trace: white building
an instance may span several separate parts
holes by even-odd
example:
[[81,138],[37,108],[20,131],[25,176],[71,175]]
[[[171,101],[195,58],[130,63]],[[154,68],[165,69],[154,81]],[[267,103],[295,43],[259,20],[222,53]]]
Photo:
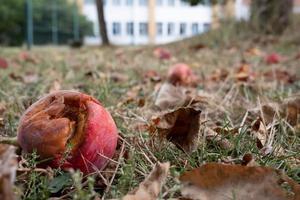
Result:
[[[212,10],[209,4],[203,5],[192,6],[179,0],[106,0],[104,4],[104,12],[106,20],[108,35],[111,43],[121,45],[131,44],[131,45],[152,43],[159,44],[171,42],[202,33],[210,28],[212,21]],[[94,24],[94,36],[89,36],[85,38],[85,44],[98,44],[102,41],[99,35],[98,19],[95,0],[84,0],[82,7],[82,11]],[[239,10],[240,5],[236,4],[235,10]],[[238,18],[243,18],[242,13],[239,14]]]

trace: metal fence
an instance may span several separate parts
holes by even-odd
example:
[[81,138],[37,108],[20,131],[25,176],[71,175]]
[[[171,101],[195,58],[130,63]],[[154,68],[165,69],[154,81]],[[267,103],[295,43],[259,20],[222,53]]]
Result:
[[33,45],[56,44],[54,45],[62,44],[66,44],[72,41],[79,41],[80,37],[79,22],[79,15],[77,5],[74,1],[71,7],[69,6],[59,4],[56,0],[50,0],[48,5],[42,4],[33,4],[32,0],[26,0],[25,8],[26,16],[26,40],[28,48],[29,48]]

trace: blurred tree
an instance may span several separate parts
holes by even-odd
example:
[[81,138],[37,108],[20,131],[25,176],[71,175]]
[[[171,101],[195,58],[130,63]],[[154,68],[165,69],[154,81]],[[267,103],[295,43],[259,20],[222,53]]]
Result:
[[[251,0],[251,11],[250,22],[253,27],[258,31],[263,33],[267,33],[280,34],[285,30],[290,22],[290,16],[292,12],[293,6],[293,0]],[[189,3],[192,5],[204,4],[208,0],[181,0]],[[225,3],[229,0],[210,0],[210,4]]]
[[21,44],[24,39],[24,37],[23,28],[25,24],[24,5],[24,1],[20,0],[1,0],[0,7],[0,44],[9,45],[17,45]]
[[251,7],[251,14],[250,18],[252,26],[257,30],[264,33],[269,33],[280,34],[286,29],[290,22],[290,19],[293,7],[293,0],[252,0]]
[[94,0],[96,1],[98,17],[99,26],[99,30],[101,35],[102,43],[102,45],[109,45],[110,43],[108,37],[107,31],[105,18],[104,13],[104,4],[103,0]]
[[[67,41],[73,39],[73,31],[74,9],[73,4],[66,0],[55,0],[56,4],[57,6],[54,8],[51,3],[54,1],[54,0],[49,4],[49,0],[32,0],[33,19],[34,37],[34,42],[39,44],[52,43],[51,33],[52,35],[52,29],[51,12],[55,11],[58,19],[57,22],[58,42],[62,44],[63,43],[67,43]],[[20,45],[24,42],[25,38],[26,23],[25,10],[25,0],[1,0],[0,7],[0,44],[9,45]],[[92,23],[87,20],[86,17],[78,13],[79,14],[78,19],[80,33],[79,34],[81,39],[85,35],[92,34]]]

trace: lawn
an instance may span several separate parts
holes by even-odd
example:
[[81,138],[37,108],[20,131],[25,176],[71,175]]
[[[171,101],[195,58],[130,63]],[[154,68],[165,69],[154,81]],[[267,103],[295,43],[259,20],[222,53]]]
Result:
[[[153,54],[155,46],[135,47],[85,47],[78,49],[51,46],[35,47],[29,52],[19,48],[0,48],[0,55],[8,60],[10,66],[6,69],[0,69],[0,135],[7,137],[16,136],[20,116],[35,101],[49,92],[61,89],[75,90],[89,94],[99,100],[112,115],[117,124],[120,136],[117,153],[104,171],[84,177],[78,172],[65,172],[59,169],[43,169],[39,167],[39,160],[37,154],[23,155],[17,150],[19,162],[15,186],[15,193],[23,199],[45,199],[53,197],[80,199],[92,199],[97,196],[104,199],[121,197],[139,185],[158,161],[171,163],[170,173],[160,195],[161,199],[176,198],[180,196],[178,176],[186,171],[210,162],[241,164],[244,156],[250,154],[258,165],[279,169],[300,184],[300,132],[299,119],[293,125],[285,117],[273,118],[267,125],[262,137],[253,136],[253,127],[265,105],[282,105],[286,99],[295,98],[300,88],[300,37],[295,24],[282,36],[265,36],[257,35],[248,30],[243,30],[243,25],[230,25],[224,28],[200,36],[160,47],[171,53],[171,59],[161,59]],[[202,98],[194,106],[202,110],[199,136],[196,150],[189,154],[178,148],[172,143],[160,138],[154,133],[149,133],[148,129],[152,118],[168,110],[158,110],[154,105],[157,91],[166,80],[168,68],[177,63],[187,63],[198,77],[197,87],[186,87],[195,98]],[[208,140],[205,136],[205,126],[215,130],[218,136]],[[272,53],[278,54],[280,58],[277,63],[268,63],[265,58]]]

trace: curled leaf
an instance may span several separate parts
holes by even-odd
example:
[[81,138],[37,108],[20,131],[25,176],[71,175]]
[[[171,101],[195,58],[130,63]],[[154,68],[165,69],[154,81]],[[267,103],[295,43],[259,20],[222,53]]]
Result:
[[152,122],[153,125],[157,131],[157,135],[161,138],[165,138],[173,143],[178,147],[186,152],[192,152],[196,147],[199,134],[200,124],[200,117],[201,111],[194,108],[188,107],[180,108],[176,110],[162,115],[153,119]]
[[289,178],[277,170],[268,167],[252,166],[227,165],[216,163],[209,163],[197,168],[183,174],[180,179],[183,185],[181,192],[184,197],[193,199],[210,200],[210,199],[219,200],[232,199],[241,200],[245,199],[250,200],[260,199],[269,200],[297,200],[300,196],[300,186]]
[[122,198],[124,200],[156,200],[158,197],[162,187],[167,177],[169,170],[170,165],[169,162],[165,163],[160,163],[158,162],[153,169],[146,179],[141,183],[140,183],[139,187]]
[[156,97],[154,105],[156,106],[162,110],[168,109],[172,109],[183,106],[185,103],[187,99],[187,95],[185,93],[185,89],[181,87],[175,86],[169,83],[164,83],[159,90]]
[[253,136],[257,139],[257,147],[261,149],[262,148],[264,147],[267,141],[268,132],[267,131],[266,127],[261,118],[259,118],[255,120],[252,126],[252,128],[251,132]]
[[16,199],[13,190],[13,183],[15,179],[17,166],[17,162],[15,152],[15,148],[12,146],[4,144],[0,144],[0,199],[3,200],[12,200]]
[[208,127],[205,127],[204,131],[204,135],[207,141],[210,142],[216,142],[220,148],[227,150],[232,149],[233,147],[233,146],[226,138],[222,137],[223,136],[217,133],[217,132],[212,129]]

